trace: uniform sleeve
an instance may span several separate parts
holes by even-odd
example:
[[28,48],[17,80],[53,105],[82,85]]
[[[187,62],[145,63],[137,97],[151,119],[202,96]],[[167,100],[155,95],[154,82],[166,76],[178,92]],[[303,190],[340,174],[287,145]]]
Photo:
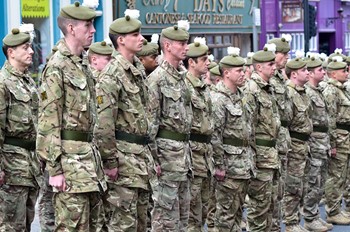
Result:
[[6,115],[6,111],[8,103],[7,104],[6,97],[6,89],[5,84],[3,81],[3,76],[0,75],[0,171],[4,170],[3,169],[3,161],[2,163],[3,158],[2,149],[5,136],[4,131],[5,133]]
[[226,114],[226,109],[223,101],[219,98],[219,94],[214,94],[213,101],[213,114],[214,131],[212,135],[212,139],[211,141],[213,149],[213,155],[214,165],[216,169],[225,170],[224,152],[223,143],[223,132],[225,128]]
[[41,159],[46,161],[50,176],[55,176],[63,173],[61,162],[62,147],[61,140],[61,129],[63,113],[62,110],[64,106],[63,101],[63,85],[62,74],[59,69],[52,67],[48,67],[43,76],[41,85],[39,89],[40,99],[39,103],[38,128],[36,144],[36,150]]
[[112,169],[118,167],[118,155],[115,134],[115,123],[117,119],[118,109],[118,97],[120,88],[116,80],[110,76],[106,74],[101,74],[99,81],[96,85],[97,107],[97,121],[94,132],[97,142],[103,163],[104,168],[108,169]]
[[160,110],[161,93],[159,89],[156,76],[151,74],[148,78],[147,81],[148,88],[150,97],[150,103],[148,107],[149,117],[149,125],[150,123],[149,130],[150,141],[149,146],[150,150],[156,165],[159,165],[159,159],[157,150],[156,137],[158,132],[159,126],[160,113],[161,109]]
[[330,140],[331,148],[336,148],[336,140],[337,136],[336,129],[336,119],[338,107],[337,105],[338,105],[337,99],[338,99],[336,92],[336,91],[333,90],[333,88],[328,87],[327,86],[323,92],[324,98],[327,105],[328,110],[329,114],[329,124]]

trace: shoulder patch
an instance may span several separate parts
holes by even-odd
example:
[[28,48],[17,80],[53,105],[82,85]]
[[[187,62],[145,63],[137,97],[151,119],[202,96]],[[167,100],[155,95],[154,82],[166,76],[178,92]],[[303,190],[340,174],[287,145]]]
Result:
[[104,104],[103,103],[103,96],[97,96],[97,101],[98,105]]
[[42,91],[44,92],[41,92],[41,100],[43,101],[47,99],[47,95],[46,91]]

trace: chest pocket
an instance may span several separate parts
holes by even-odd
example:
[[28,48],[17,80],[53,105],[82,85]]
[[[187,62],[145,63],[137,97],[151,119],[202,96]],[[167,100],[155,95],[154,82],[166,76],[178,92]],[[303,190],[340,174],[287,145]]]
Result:
[[123,83],[121,83],[123,86],[122,90],[120,93],[119,99],[118,106],[122,111],[124,111],[132,113],[136,113],[142,108],[142,104],[140,96],[140,88],[134,84],[133,84],[128,80],[123,80]]
[[192,103],[194,107],[201,110],[205,110],[206,106],[205,102],[204,101],[204,100],[199,97],[195,95],[192,95]]
[[344,121],[349,122],[350,120],[350,101],[344,96],[341,101],[340,104],[340,109],[338,114],[341,119],[344,119],[340,121]]
[[68,108],[80,111],[87,111],[90,95],[89,91],[87,87],[87,81],[85,76],[79,76],[80,73],[75,73],[78,75],[76,76],[70,75],[64,76],[64,81],[67,82],[64,88],[65,94],[65,103]]
[[161,87],[160,89],[163,96],[162,103],[162,112],[165,117],[171,117],[169,118],[180,119],[182,114],[178,113],[184,111],[184,107],[181,103],[181,89],[172,88],[166,87]]
[[9,108],[7,118],[11,121],[20,122],[25,123],[25,124],[30,122],[32,118],[31,102],[31,93],[19,85],[11,84],[7,86],[9,90],[11,95],[10,96]]
[[284,110],[285,108],[286,89],[284,87],[280,86],[276,86],[275,89],[276,104],[277,103],[279,109]]
[[316,97],[312,97],[311,99],[314,105],[319,108],[325,108],[325,104],[323,100],[322,99],[315,96]]
[[260,95],[257,99],[258,99],[259,103],[260,107],[259,105],[258,119],[259,121],[267,124],[271,124],[273,117],[273,104],[271,100],[268,97]]
[[242,130],[243,126],[242,116],[243,114],[242,108],[236,106],[232,104],[229,104],[225,106],[227,110],[228,114],[227,115],[227,121],[226,126],[236,130]]

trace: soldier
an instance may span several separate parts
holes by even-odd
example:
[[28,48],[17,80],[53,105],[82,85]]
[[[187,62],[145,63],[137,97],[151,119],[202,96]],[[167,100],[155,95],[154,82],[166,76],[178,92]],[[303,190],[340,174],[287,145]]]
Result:
[[125,17],[116,19],[109,27],[109,35],[115,49],[111,61],[101,73],[96,88],[98,108],[98,121],[95,131],[95,136],[98,143],[108,184],[108,190],[104,204],[106,209],[106,225],[109,231],[146,231],[147,223],[147,210],[150,192],[149,185],[149,179],[154,168],[154,162],[148,146],[149,116],[146,111],[149,101],[147,89],[144,80],[146,76],[144,68],[142,64],[135,54],[142,49],[144,38],[140,33],[141,23],[137,18],[139,14],[139,10],[125,10]]
[[307,183],[304,184],[307,186],[305,193],[303,210],[305,222],[304,227],[311,231],[325,231],[330,230],[333,228],[332,224],[327,223],[321,219],[319,211],[319,204],[322,197],[327,176],[328,164],[328,155],[330,151],[330,143],[328,131],[329,122],[328,117],[328,112],[324,98],[318,84],[323,80],[325,73],[322,67],[322,62],[315,54],[311,54],[310,59],[307,63],[307,68],[309,72],[309,81],[305,86],[307,96],[311,99],[313,131],[310,136],[309,143],[310,151],[308,157],[305,174]]
[[216,204],[216,209],[214,222],[215,228],[213,231],[240,231],[240,227],[243,211],[243,205],[247,192],[249,180],[251,176],[251,171],[253,168],[253,159],[249,147],[250,146],[251,132],[250,128],[251,122],[243,103],[243,92],[239,89],[245,84],[244,67],[245,62],[243,58],[239,56],[239,48],[228,47],[228,55],[222,58],[219,64],[223,79],[217,86],[217,91],[212,95],[213,103],[214,131],[212,140],[215,171],[214,176],[216,180],[215,194]]
[[281,38],[275,38],[268,41],[269,44],[276,44],[276,59],[275,57],[276,70],[273,76],[270,81],[271,86],[273,86],[274,90],[274,94],[280,115],[281,125],[278,136],[276,144],[279,156],[280,162],[280,170],[277,181],[273,183],[274,188],[273,197],[274,204],[273,215],[272,227],[271,231],[280,231],[281,213],[281,203],[283,196],[284,190],[285,176],[287,161],[287,154],[290,148],[291,141],[288,129],[287,127],[292,117],[292,113],[291,102],[287,95],[287,91],[286,82],[287,78],[284,74],[283,70],[286,64],[289,57],[290,46],[291,36],[283,34]]
[[244,69],[245,75],[245,79],[248,80],[249,80],[251,76],[253,71],[254,71],[252,60],[252,56],[254,55],[254,52],[249,52],[248,51],[247,56],[245,59]]
[[331,156],[329,161],[328,176],[325,187],[327,221],[328,223],[345,225],[350,224],[350,219],[346,213],[341,210],[341,206],[342,194],[344,190],[346,181],[347,171],[349,168],[349,159],[350,155],[349,150],[350,143],[349,138],[350,126],[349,128],[350,120],[349,114],[350,108],[350,99],[345,90],[344,84],[348,79],[348,73],[347,64],[342,61],[342,57],[335,56],[331,59],[334,60],[328,64],[327,69],[328,80],[323,93],[329,111]]
[[0,231],[30,231],[32,222],[34,218],[35,205],[39,191],[40,179],[42,175],[39,158],[35,152],[35,143],[37,122],[38,94],[35,83],[28,70],[29,67],[32,63],[33,50],[31,46],[32,38],[28,33],[20,32],[18,28],[14,28],[3,40],[3,52],[7,59],[0,73],[0,163]]
[[153,192],[152,197],[154,201],[154,208],[152,212],[152,231],[187,231],[190,205],[190,184],[189,179],[192,174],[190,170],[191,166],[189,142],[189,138],[192,122],[191,98],[190,93],[185,83],[185,71],[181,63],[186,57],[188,49],[187,42],[189,38],[189,34],[186,29],[190,27],[187,21],[179,21],[177,25],[163,29],[161,33],[160,41],[160,45],[164,55],[164,59],[157,69],[151,73],[147,80],[154,99],[152,99],[151,111],[154,121],[152,125],[152,137],[151,151],[156,163],[158,178],[151,183]]
[[290,80],[287,83],[288,98],[290,98],[292,103],[292,118],[289,124],[289,129],[291,140],[291,148],[288,154],[288,159],[286,171],[285,187],[283,199],[283,204],[284,222],[286,225],[286,232],[293,231],[307,231],[300,225],[299,210],[303,197],[304,175],[305,173],[306,159],[308,151],[308,144],[307,142],[312,131],[312,122],[310,116],[311,105],[308,96],[306,95],[304,86],[309,78],[309,73],[306,67],[306,63],[300,58],[295,58],[287,63],[285,70],[286,74]]
[[136,53],[137,56],[145,67],[146,75],[147,76],[152,72],[158,67],[158,62],[159,48],[158,43],[159,35],[157,34],[153,34],[151,38],[151,42],[147,42],[146,38],[145,41],[144,39],[142,50]]
[[263,50],[259,51],[253,55],[253,60],[254,72],[252,73],[251,78],[246,86],[246,95],[245,97],[249,115],[252,115],[253,135],[255,138],[255,145],[256,175],[252,177],[248,189],[249,202],[247,208],[247,220],[250,231],[270,231],[271,227],[272,211],[273,207],[272,202],[272,181],[276,179],[279,166],[278,154],[275,147],[277,135],[280,124],[278,112],[274,97],[273,97],[269,81],[275,70],[275,57],[274,53],[275,49],[275,44],[266,44]]
[[188,71],[186,75],[185,83],[188,87],[191,94],[191,99],[193,114],[193,120],[190,139],[190,145],[192,156],[192,165],[194,177],[191,181],[191,186],[190,190],[191,194],[191,198],[188,231],[203,231],[208,211],[209,191],[210,184],[211,162],[212,151],[210,141],[213,130],[212,117],[212,107],[209,87],[202,81],[201,77],[207,73],[209,64],[208,53],[209,49],[205,42],[205,38],[196,37],[193,43],[190,44],[187,53],[187,57],[184,61],[184,64]]
[[101,41],[103,42],[97,42],[90,45],[88,52],[88,57],[91,71],[96,82],[99,75],[111,59],[112,54],[113,52],[113,48],[108,45],[105,41]]
[[106,190],[101,159],[96,146],[92,141],[92,134],[95,121],[96,107],[93,77],[88,67],[88,61],[84,48],[91,44],[95,30],[93,24],[93,20],[96,15],[95,11],[83,6],[77,2],[62,8],[58,17],[58,24],[64,36],[57,45],[57,50],[50,59],[43,73],[40,94],[37,142],[37,153],[45,160],[49,175],[49,184],[54,187],[55,193],[54,197],[55,219],[56,231],[98,231],[102,226],[103,215],[101,193]]

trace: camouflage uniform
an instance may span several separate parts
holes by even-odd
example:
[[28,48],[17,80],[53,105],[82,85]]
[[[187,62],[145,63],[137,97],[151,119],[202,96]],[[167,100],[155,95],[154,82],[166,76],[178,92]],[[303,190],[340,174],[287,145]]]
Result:
[[350,128],[350,100],[345,91],[343,84],[336,80],[330,78],[327,83],[323,92],[329,111],[330,138],[331,148],[336,148],[336,155],[331,157],[329,162],[328,177],[326,181],[325,191],[326,199],[326,208],[327,216],[333,216],[339,214],[341,211],[341,204],[342,194],[345,188],[346,180],[349,168],[350,146],[349,134]]
[[115,181],[107,177],[108,185],[108,190],[104,204],[106,207],[106,225],[109,231],[146,231],[148,199],[150,194],[149,190],[149,177],[151,176],[154,165],[153,159],[147,145],[148,139],[147,133],[149,126],[148,113],[147,115],[146,108],[149,103],[147,89],[144,83],[145,72],[142,64],[135,55],[133,64],[128,61],[119,52],[115,52],[109,65],[102,71],[96,86],[96,91],[98,106],[98,120],[95,130],[95,138],[97,140],[103,163],[105,169],[109,169],[118,168],[118,177]]
[[288,125],[292,117],[292,111],[290,99],[288,99],[287,93],[286,80],[281,70],[276,70],[274,76],[270,80],[270,85],[274,88],[274,92],[278,109],[280,116],[281,121],[281,125],[277,139],[276,144],[280,161],[281,161],[280,172],[277,180],[273,184],[273,197],[274,206],[272,222],[272,231],[280,231],[280,223],[281,213],[282,201],[284,190],[285,180],[285,176],[287,161],[287,154],[290,148],[291,143],[291,139],[289,134]]
[[193,114],[193,121],[191,130],[190,145],[192,156],[192,164],[194,177],[191,181],[191,200],[188,231],[200,231],[204,226],[208,212],[209,193],[210,183],[210,177],[212,169],[212,148],[210,142],[211,135],[213,131],[212,114],[212,105],[208,86],[199,78],[194,76],[188,71],[185,80],[191,94],[191,99]]
[[319,88],[315,87],[308,83],[305,86],[307,96],[311,99],[313,130],[309,140],[310,151],[307,162],[305,174],[306,174],[307,188],[304,198],[304,217],[306,221],[318,220],[320,216],[318,206],[321,200],[324,191],[325,183],[327,177],[328,165],[328,156],[330,149],[330,139],[328,133],[328,127],[329,123],[328,118],[328,112],[324,98]]
[[151,107],[151,112],[155,121],[152,125],[152,138],[156,142],[151,144],[151,151],[156,163],[160,165],[161,169],[161,176],[151,182],[153,192],[151,197],[154,201],[154,208],[152,212],[152,231],[187,231],[190,205],[189,175],[191,175],[191,169],[190,150],[188,141],[191,128],[192,118],[192,113],[190,97],[190,93],[184,81],[185,77],[185,70],[180,66],[179,70],[170,65],[165,59],[156,70],[151,73],[147,80],[153,97]]
[[254,71],[246,88],[246,94],[248,111],[253,117],[254,132],[256,145],[256,176],[252,178],[248,188],[249,202],[247,209],[248,209],[248,224],[251,231],[270,231],[271,229],[273,205],[272,199],[273,187],[273,181],[277,181],[277,175],[280,163],[276,147],[276,140],[280,126],[280,120],[274,96],[272,95],[270,85],[265,81]]
[[102,202],[100,194],[106,189],[100,155],[96,147],[91,141],[93,128],[95,122],[96,110],[94,86],[91,73],[88,68],[88,61],[84,52],[82,58],[70,53],[65,41],[61,41],[57,46],[58,50],[50,59],[43,73],[42,82],[40,89],[41,100],[39,104],[39,114],[37,144],[37,152],[45,161],[50,176],[65,175],[67,189],[63,192],[55,193],[53,201],[56,219],[56,231],[70,230],[83,231],[98,231],[102,225]]
[[38,94],[35,83],[28,71],[22,72],[13,67],[7,60],[0,72],[0,164],[0,168],[5,174],[6,182],[0,188],[0,231],[30,231],[31,225],[34,218],[34,209],[40,185],[42,181],[42,173],[39,158],[35,152],[35,142],[37,121],[38,99]]
[[297,86],[290,81],[287,82],[288,96],[293,104],[292,108],[293,112],[293,116],[289,126],[289,128],[291,139],[291,150],[288,154],[287,168],[283,201],[284,223],[287,225],[298,225],[300,221],[299,214],[299,210],[303,197],[304,176],[306,164],[306,159],[309,149],[307,142],[312,131],[312,122],[310,118],[310,111],[311,109],[310,100],[306,94],[304,87]]
[[251,123],[245,109],[242,101],[243,93],[238,88],[237,93],[232,93],[232,91],[225,86],[223,82],[217,83],[217,93],[212,96],[215,127],[212,140],[214,155],[214,160],[215,168],[226,171],[224,181],[217,181],[215,194],[216,198],[215,227],[215,231],[240,231],[240,223],[242,219],[243,210],[243,206],[248,187],[249,180],[251,176],[251,170],[253,170],[253,159],[249,147],[250,134],[251,132],[250,127]]
[[[214,229],[214,225],[216,206],[216,201],[215,194],[216,184],[216,180],[213,175],[214,171],[215,170],[211,170],[210,181],[209,193],[208,210],[206,221],[207,226],[208,230],[209,231]],[[212,98],[214,96],[217,91],[216,85],[212,84],[210,86],[209,84],[210,96]],[[213,164],[213,160],[211,160],[212,165]],[[213,153],[213,151],[211,151],[212,155]],[[213,150],[212,145],[211,148]]]
[[[345,210],[346,212],[350,212],[350,168],[348,168],[347,181],[346,179],[345,190],[343,193],[343,200],[345,204]],[[344,82],[345,92],[349,99],[350,99],[350,82],[348,81]]]

